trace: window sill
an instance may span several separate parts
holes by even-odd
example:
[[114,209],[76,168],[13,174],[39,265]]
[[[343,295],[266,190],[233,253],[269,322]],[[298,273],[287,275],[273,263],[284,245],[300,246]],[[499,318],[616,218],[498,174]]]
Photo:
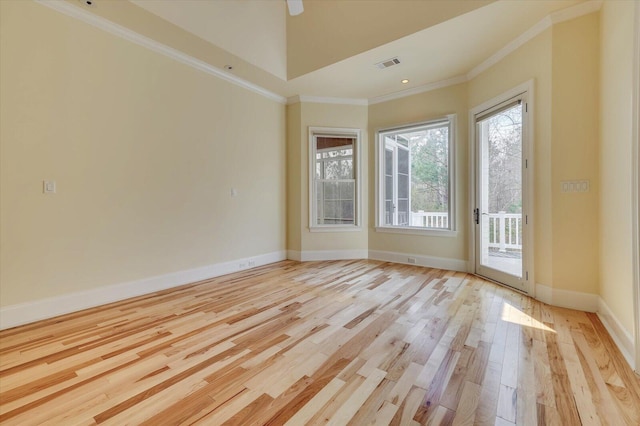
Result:
[[415,227],[376,227],[376,232],[389,233],[401,234],[416,235],[424,236],[445,237],[453,238],[458,236],[458,232],[455,230],[447,230],[428,228],[430,229],[422,229]]
[[362,231],[362,227],[353,225],[325,225],[321,226],[314,226],[308,228],[310,232],[353,232]]

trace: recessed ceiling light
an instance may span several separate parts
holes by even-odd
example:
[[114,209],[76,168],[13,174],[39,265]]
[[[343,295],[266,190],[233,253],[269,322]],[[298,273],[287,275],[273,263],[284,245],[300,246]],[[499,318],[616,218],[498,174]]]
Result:
[[409,81],[408,79],[404,79],[400,82],[403,84],[407,84]]

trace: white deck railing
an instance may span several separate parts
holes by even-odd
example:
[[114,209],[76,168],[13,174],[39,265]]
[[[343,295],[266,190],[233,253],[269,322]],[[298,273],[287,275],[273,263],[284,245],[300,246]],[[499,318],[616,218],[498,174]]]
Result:
[[488,215],[489,241],[489,248],[498,248],[500,252],[505,252],[509,249],[522,250],[522,214],[507,213],[502,211],[497,213],[491,213]]
[[[522,215],[502,212],[491,213],[484,217],[488,217],[489,248],[498,248],[500,252],[504,252],[508,249],[522,250]],[[448,228],[449,224],[448,216],[448,212],[429,212],[419,211],[417,212],[411,212],[411,226],[435,228]]]
[[448,228],[449,224],[447,212],[429,212],[420,211],[416,212],[411,212],[411,226],[425,227],[434,228]]

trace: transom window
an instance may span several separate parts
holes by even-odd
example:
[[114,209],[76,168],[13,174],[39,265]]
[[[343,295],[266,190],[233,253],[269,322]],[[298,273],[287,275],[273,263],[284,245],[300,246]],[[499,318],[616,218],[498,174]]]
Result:
[[378,228],[402,228],[418,230],[453,230],[452,190],[453,124],[455,118],[452,114],[444,119],[378,131],[378,169],[377,208]]
[[311,174],[310,179],[310,228],[327,228],[354,227],[358,225],[358,218],[357,153],[359,131],[344,129],[329,129],[311,128],[310,133],[310,152],[311,156],[310,167]]

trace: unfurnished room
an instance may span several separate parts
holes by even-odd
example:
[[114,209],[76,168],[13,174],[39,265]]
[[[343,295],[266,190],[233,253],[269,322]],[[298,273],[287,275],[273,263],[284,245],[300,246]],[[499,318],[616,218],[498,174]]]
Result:
[[640,426],[640,0],[0,0],[0,425],[613,425]]

